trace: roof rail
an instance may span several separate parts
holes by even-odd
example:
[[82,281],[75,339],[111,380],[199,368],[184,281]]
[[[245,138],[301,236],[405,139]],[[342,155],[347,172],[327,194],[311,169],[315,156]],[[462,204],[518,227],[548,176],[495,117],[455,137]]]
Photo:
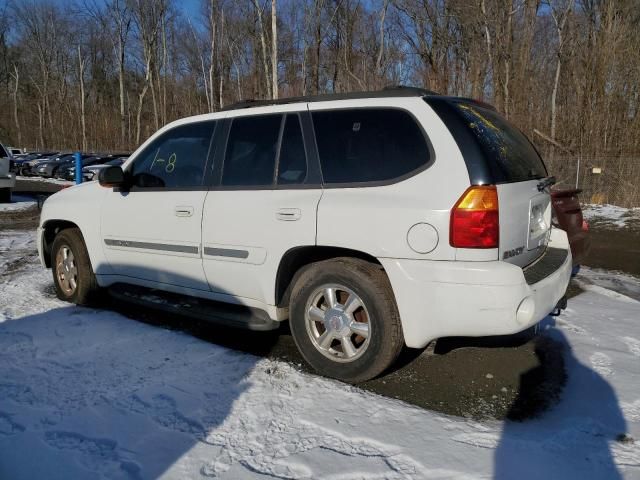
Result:
[[376,91],[364,91],[344,93],[324,94],[283,98],[279,99],[265,99],[261,100],[251,99],[244,100],[230,105],[220,110],[225,111],[265,106],[298,103],[329,101],[354,99],[375,98],[402,97],[408,97],[434,95],[439,95],[435,92],[418,87],[414,87],[399,85],[394,86],[388,86]]

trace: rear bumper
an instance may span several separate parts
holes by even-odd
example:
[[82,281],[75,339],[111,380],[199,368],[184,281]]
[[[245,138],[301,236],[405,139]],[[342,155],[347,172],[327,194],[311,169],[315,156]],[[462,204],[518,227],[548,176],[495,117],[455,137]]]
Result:
[[[405,342],[409,347],[421,348],[434,339],[449,336],[483,336],[512,334],[524,330],[537,323],[554,310],[559,300],[565,295],[572,271],[572,258],[569,251],[565,260],[557,269],[536,283],[528,285],[524,273],[520,267],[502,261],[477,262],[380,259],[390,279],[396,298],[403,327]],[[566,233],[555,228],[551,235],[550,246],[559,249],[570,250]]]

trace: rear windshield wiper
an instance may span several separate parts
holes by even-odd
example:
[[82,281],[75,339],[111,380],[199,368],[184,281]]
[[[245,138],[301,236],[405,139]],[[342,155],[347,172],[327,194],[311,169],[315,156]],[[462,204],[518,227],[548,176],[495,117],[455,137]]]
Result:
[[549,176],[541,180],[537,185],[537,189],[541,192],[547,188],[555,184],[557,179],[553,176]]

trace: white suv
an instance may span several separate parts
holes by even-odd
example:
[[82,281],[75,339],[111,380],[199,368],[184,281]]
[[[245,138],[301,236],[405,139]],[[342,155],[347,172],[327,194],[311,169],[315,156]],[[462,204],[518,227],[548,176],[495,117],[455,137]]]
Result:
[[15,174],[11,170],[11,166],[13,157],[8,149],[7,149],[0,143],[0,203],[7,203],[11,202],[11,194],[12,190],[15,186]]
[[167,125],[145,142],[122,167],[103,169],[99,181],[62,190],[45,201],[38,233],[38,246],[43,265],[51,267],[59,298],[83,304],[97,288],[116,284],[151,288],[242,306],[235,310],[225,306],[211,318],[251,329],[271,329],[288,318],[294,339],[306,361],[323,374],[356,383],[381,374],[395,359],[404,345],[419,349],[438,337],[512,334],[534,325],[562,303],[571,273],[571,256],[565,232],[551,228],[550,183],[542,160],[527,138],[487,105],[467,99],[440,96],[421,89],[401,88],[374,92],[245,103],[217,113],[183,119]]

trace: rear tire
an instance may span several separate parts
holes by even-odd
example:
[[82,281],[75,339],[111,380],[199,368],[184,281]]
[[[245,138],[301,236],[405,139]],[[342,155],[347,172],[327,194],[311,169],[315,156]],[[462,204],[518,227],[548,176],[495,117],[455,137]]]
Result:
[[310,264],[299,273],[292,290],[290,306],[290,326],[295,343],[306,362],[322,375],[353,383],[363,382],[377,376],[387,369],[397,358],[404,344],[401,323],[390,283],[381,266],[359,259],[344,257]]
[[55,237],[52,248],[51,261],[53,277],[57,296],[59,299],[80,305],[87,305],[97,298],[99,288],[90,261],[82,235],[78,228],[71,228],[60,231]]
[[12,199],[11,190],[11,188],[1,188],[0,191],[0,203],[10,203]]

